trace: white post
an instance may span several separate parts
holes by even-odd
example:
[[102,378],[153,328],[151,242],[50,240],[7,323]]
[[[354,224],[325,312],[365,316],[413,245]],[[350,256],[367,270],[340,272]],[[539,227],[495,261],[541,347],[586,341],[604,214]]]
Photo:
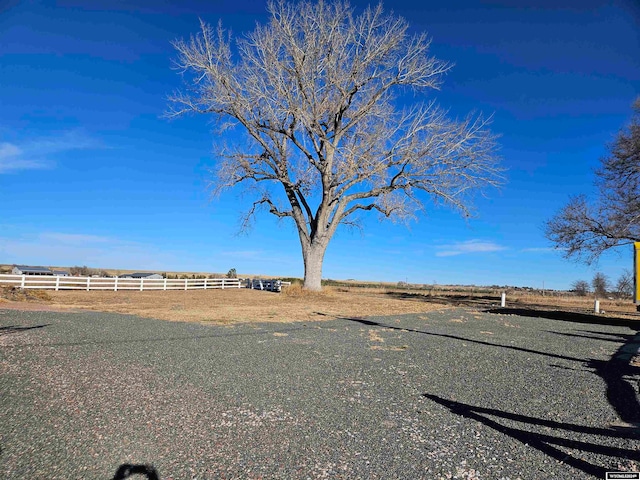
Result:
[[207,277],[205,277],[204,282],[204,288],[206,291],[207,287],[207,279],[208,281]]
[[184,289],[187,290],[188,281],[189,280],[185,278],[185,285]]
[[596,299],[594,302],[594,312],[596,313],[600,313],[600,304],[599,300]]
[[60,277],[59,275],[57,276],[56,277],[55,291],[58,291],[59,289]]
[[140,281],[140,291],[143,291],[143,286],[144,278],[141,278]]
[[240,288],[241,288],[241,282],[238,278],[237,283],[237,287]]
[[166,292],[167,288],[167,280],[165,277],[163,284],[163,290],[165,290]]
[[90,277],[87,277],[87,281],[86,290],[89,291],[90,289]]
[[114,291],[117,291],[118,289],[118,278],[116,275],[114,283]]
[[25,284],[26,276],[24,275],[22,275],[21,288],[23,289],[25,288]]
[[501,296],[501,307],[505,307],[506,305],[506,294],[504,291]]
[[225,287],[225,280],[226,279],[222,278],[222,289],[226,288]]

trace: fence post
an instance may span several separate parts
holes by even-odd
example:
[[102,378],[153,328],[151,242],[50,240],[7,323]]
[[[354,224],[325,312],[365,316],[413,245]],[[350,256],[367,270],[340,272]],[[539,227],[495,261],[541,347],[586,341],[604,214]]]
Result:
[[207,287],[207,280],[208,280],[205,276],[204,283],[204,288],[206,291]]
[[241,281],[239,278],[237,281],[237,287],[240,288],[241,288]]
[[163,290],[165,290],[166,292],[167,288],[167,278],[165,278],[163,284]]
[[117,291],[118,289],[118,278],[116,275],[114,283],[114,291]]
[[59,289],[60,276],[59,275],[57,276],[56,277],[55,291],[58,291]]
[[225,280],[226,279],[222,278],[222,289],[226,288],[225,287]]
[[87,280],[86,291],[89,291],[90,289],[90,277],[87,277]]
[[184,290],[187,290],[188,289],[187,284],[188,286],[188,279],[185,278],[185,285]]
[[143,286],[144,278],[141,278],[140,281],[140,291],[143,291]]
[[501,296],[501,307],[505,307],[506,305],[506,293],[503,292]]
[[25,288],[25,284],[26,276],[24,275],[22,275],[21,288],[23,289]]

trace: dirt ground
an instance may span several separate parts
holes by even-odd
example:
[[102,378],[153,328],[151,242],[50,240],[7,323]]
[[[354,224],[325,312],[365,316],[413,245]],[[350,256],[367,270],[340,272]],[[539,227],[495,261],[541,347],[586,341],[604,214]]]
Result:
[[[580,297],[569,295],[546,295],[532,294],[525,292],[508,292],[506,298],[506,311],[517,310],[524,314],[523,310],[540,311],[564,312],[585,315],[594,314],[594,299],[588,296]],[[391,297],[426,301],[451,306],[473,307],[482,310],[488,310],[499,307],[501,300],[500,294],[470,294],[466,292],[441,292],[430,294],[394,291],[386,294]],[[600,316],[640,321],[640,315],[631,299],[600,299]]]
[[[288,291],[280,293],[243,289],[172,291],[44,291],[0,288],[0,308],[28,310],[85,310],[115,312],[165,320],[220,323],[273,322],[283,322],[313,320],[328,320],[340,317],[361,317],[426,312],[462,306],[485,310],[500,307],[500,295],[476,295],[452,292],[435,294],[381,289],[343,288],[327,287],[320,293],[310,293],[291,286]],[[593,314],[593,299],[586,298],[519,295],[509,294],[507,298],[507,308],[522,313],[521,309],[571,312],[579,314]],[[640,315],[631,301],[603,300],[601,306],[603,316],[635,320],[640,323]]]
[[159,291],[100,292],[96,291],[47,291],[50,301],[18,301],[10,300],[0,304],[0,308],[107,311],[168,320],[225,323],[264,321],[280,322],[331,319],[338,317],[358,317],[378,315],[426,312],[444,307],[444,305],[404,299],[396,299],[382,294],[365,292],[357,294],[329,289],[319,294],[306,293],[289,295],[248,289],[227,289],[221,290]]

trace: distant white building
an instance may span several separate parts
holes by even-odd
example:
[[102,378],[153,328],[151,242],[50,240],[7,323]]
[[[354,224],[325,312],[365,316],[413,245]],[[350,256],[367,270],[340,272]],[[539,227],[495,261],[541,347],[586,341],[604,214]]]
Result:
[[67,271],[59,270],[53,270],[47,267],[35,266],[15,265],[12,270],[12,274],[17,275],[34,275],[57,276],[69,276],[69,273]]
[[119,278],[128,278],[143,279],[141,278],[148,279],[161,279],[165,278],[161,275],[156,273],[145,273],[135,272],[137,273],[126,274],[120,275]]
[[17,275],[46,275],[50,276],[54,275],[50,269],[46,267],[35,266],[15,265],[12,270],[12,274]]

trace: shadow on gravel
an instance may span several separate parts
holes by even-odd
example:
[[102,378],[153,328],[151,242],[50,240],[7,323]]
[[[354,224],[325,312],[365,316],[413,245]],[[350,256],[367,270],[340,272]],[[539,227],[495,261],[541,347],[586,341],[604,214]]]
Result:
[[[417,333],[429,336],[448,338],[460,341],[507,349],[522,352],[546,356],[553,358],[578,362],[584,362],[585,358],[579,358],[558,354],[525,348],[473,339],[461,336],[448,334],[429,332],[420,330],[398,327],[378,322],[356,317],[352,318],[346,317],[336,317],[337,319],[355,322],[365,325],[378,327],[406,332],[410,332]],[[314,312],[319,315],[325,315],[318,312]]]
[[124,480],[135,475],[137,479],[139,475],[143,475],[148,480],[159,480],[159,476],[156,470],[153,466],[149,465],[143,465],[121,464],[117,470],[112,480]]
[[16,326],[14,325],[10,326],[6,326],[0,327],[0,336],[5,335],[14,334],[12,333],[17,333],[29,330],[44,328],[51,324],[42,324],[44,325],[26,326]]
[[542,318],[580,323],[610,326],[620,326],[629,328],[635,330],[640,330],[640,321],[611,317],[606,317],[598,315],[574,312],[555,310],[540,310],[525,308],[491,308],[483,311],[486,313],[521,316],[523,317]]
[[618,339],[626,339],[627,337],[626,335],[619,333],[610,332],[606,332],[587,330],[581,330],[582,332],[590,334],[594,334],[596,335],[614,337]]
[[407,300],[418,301],[428,303],[444,304],[456,306],[476,306],[481,305],[486,306],[491,304],[500,303],[500,297],[487,295],[483,296],[465,295],[448,295],[444,296],[432,295],[427,295],[423,293],[395,292],[387,292],[386,295],[392,298],[400,300]]
[[593,335],[588,335],[571,333],[552,331],[548,330],[547,333],[551,333],[556,335],[563,336],[581,338],[592,339],[600,341],[604,341],[616,343],[627,341],[633,337],[633,335],[629,335],[617,334],[612,338],[603,338],[599,336]]
[[[627,359],[627,355],[619,352],[624,351],[624,345],[618,351],[609,361],[593,360],[587,361],[587,366],[593,369],[597,375],[601,377],[606,386],[606,396],[609,403],[614,409],[621,420],[627,423],[640,426],[640,405],[636,390],[630,382],[635,381],[638,387],[640,384],[640,368],[634,365],[630,365]],[[628,381],[625,377],[629,377]],[[622,358],[618,357],[619,354]]]
[[[607,400],[622,421],[633,424],[640,424],[640,404],[636,389],[640,390],[640,368],[629,363],[634,354],[638,354],[640,345],[634,340],[634,336],[615,333],[610,333],[587,330],[588,335],[575,334],[556,332],[550,332],[560,335],[589,338],[604,341],[625,342],[608,361],[591,359],[586,361],[585,365],[592,370],[605,382]],[[521,316],[591,324],[620,326],[629,328],[636,331],[640,331],[640,322],[626,319],[604,317],[595,315],[571,312],[557,311],[542,311],[527,309],[515,309],[502,308],[487,310],[488,313],[511,314]],[[634,388],[631,382],[636,382],[638,389]],[[608,336],[612,338],[601,338]]]
[[[629,364],[634,352],[638,352],[638,345],[633,335],[608,334],[612,337],[617,337],[619,343],[624,342],[608,361],[574,357],[519,347],[466,338],[462,336],[424,331],[399,327],[361,318],[342,318],[341,319],[366,325],[451,339],[529,353],[578,362],[600,377],[606,385],[606,398],[622,422],[636,426],[620,431],[582,426],[544,420],[481,407],[475,407],[425,394],[424,396],[445,406],[455,413],[477,420],[522,442],[531,445],[550,456],[564,462],[589,474],[604,478],[606,469],[566,454],[552,445],[557,445],[595,453],[638,461],[640,456],[637,450],[630,450],[570,440],[549,435],[539,434],[504,426],[495,421],[485,417],[482,413],[527,423],[566,430],[611,437],[640,439],[640,405],[636,391],[631,382],[636,382],[640,385],[640,367]],[[639,323],[618,319],[617,325],[637,328]],[[604,324],[602,318],[588,315],[575,314],[580,316],[583,322],[592,323],[588,317],[595,317],[598,323]],[[602,340],[612,340],[589,335],[584,337]],[[557,320],[567,320],[567,316],[562,316]],[[575,318],[573,314],[569,314],[569,318]],[[503,308],[497,312],[504,313]],[[563,312],[549,312],[554,314]],[[601,333],[586,331],[595,334]]]
[[506,412],[500,410],[470,405],[429,394],[423,394],[423,397],[431,400],[447,408],[454,414],[477,421],[495,430],[533,447],[545,454],[557,460],[598,478],[604,478],[606,473],[609,469],[594,464],[566,453],[557,447],[563,447],[607,456],[630,461],[638,460],[638,450],[630,449],[601,445],[596,443],[572,440],[558,436],[528,431],[504,425],[490,416],[512,421],[572,432],[624,439],[639,439],[638,430],[629,429],[629,431],[589,427],[553,421]]

